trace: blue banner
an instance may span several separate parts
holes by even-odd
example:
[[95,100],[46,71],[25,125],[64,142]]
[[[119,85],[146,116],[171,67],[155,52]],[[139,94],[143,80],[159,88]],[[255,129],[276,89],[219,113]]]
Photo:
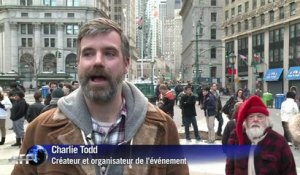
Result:
[[294,67],[290,67],[290,68],[286,76],[286,79],[289,80],[300,80],[300,66],[296,66]]
[[265,80],[263,81],[278,81],[282,73],[283,69],[284,68],[276,68],[272,69],[269,69],[267,70],[263,79]]

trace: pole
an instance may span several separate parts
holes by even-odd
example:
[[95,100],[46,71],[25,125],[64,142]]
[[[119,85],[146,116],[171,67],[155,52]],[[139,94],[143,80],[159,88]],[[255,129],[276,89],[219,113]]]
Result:
[[231,66],[232,72],[231,70],[232,74],[232,79],[231,77],[232,85],[232,94],[236,93],[235,92],[235,88],[234,79],[234,63],[231,64],[232,68]]
[[143,48],[143,41],[144,43],[143,38],[143,28],[139,29],[141,30],[141,77],[143,78],[144,77],[143,70],[143,58],[144,60],[143,55],[143,51],[144,53]]
[[199,31],[198,27],[200,27],[201,23],[200,24],[200,20],[199,20],[196,26],[196,58],[195,62],[196,66],[196,73],[195,77],[196,75],[195,81],[198,85],[199,83],[199,79],[198,81],[199,75],[198,76],[199,67],[199,62],[198,47],[198,41]]

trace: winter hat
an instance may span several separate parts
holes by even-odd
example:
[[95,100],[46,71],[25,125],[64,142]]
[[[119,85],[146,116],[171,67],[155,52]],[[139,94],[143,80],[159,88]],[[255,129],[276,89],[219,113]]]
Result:
[[261,113],[267,116],[269,116],[269,111],[268,111],[266,106],[261,99],[261,98],[255,95],[253,96],[252,96],[248,99],[240,106],[237,117],[237,125],[236,127],[237,137],[240,145],[244,144],[243,131],[243,122],[246,120],[247,116],[253,113]]
[[54,98],[60,98],[64,96],[64,93],[62,89],[60,88],[58,88],[54,90],[51,95],[53,99]]

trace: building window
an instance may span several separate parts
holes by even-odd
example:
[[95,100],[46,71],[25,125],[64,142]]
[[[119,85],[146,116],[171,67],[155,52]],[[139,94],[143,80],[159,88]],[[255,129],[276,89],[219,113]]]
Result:
[[234,34],[235,33],[234,26],[232,23],[231,28],[231,34]]
[[216,48],[212,48],[210,52],[211,58],[216,59]]
[[67,6],[79,6],[79,0],[67,0]]
[[242,5],[238,5],[238,14],[241,14],[242,12]]
[[216,5],[216,0],[211,0],[211,6],[216,6],[217,4]]
[[33,46],[32,39],[33,38],[21,38],[21,46],[24,47],[32,47]]
[[211,39],[216,39],[216,28],[211,28]]
[[225,19],[228,19],[229,15],[228,14],[228,10],[226,10],[225,13]]
[[44,38],[44,47],[49,47],[54,48],[55,46],[55,38]]
[[260,19],[261,23],[261,25],[264,25],[265,23],[265,16],[266,15],[262,14],[260,16],[261,21]]
[[56,6],[56,0],[43,0],[43,5],[46,6]]
[[114,0],[114,3],[117,4],[121,4],[121,0]]
[[[23,6],[32,6],[32,0],[20,0],[20,5]],[[1,4],[0,3],[0,5],[1,5]]]
[[290,16],[294,16],[296,13],[296,4],[297,3],[293,2],[291,3],[290,4]]
[[235,14],[235,10],[234,6],[231,10],[231,16],[232,18]]
[[274,22],[274,11],[269,11],[269,19],[270,23]]
[[79,26],[76,24],[67,24],[66,27],[66,34],[69,35],[77,35],[79,30]]
[[241,32],[241,22],[239,22],[237,23],[238,27],[238,32]]
[[[290,38],[294,38],[295,36],[295,25],[291,25],[289,28],[290,31],[289,36]],[[299,25],[298,23],[297,25]]]
[[74,13],[68,13],[67,16],[69,18],[74,18]]
[[258,27],[256,25],[256,17],[252,17],[252,28]]
[[249,8],[249,2],[247,2],[249,1],[245,2],[245,12],[248,12]]
[[216,67],[214,66],[212,67],[210,67],[210,72],[211,78],[215,78],[216,76]]
[[252,8],[253,10],[257,8],[257,0],[253,0],[252,3]]
[[46,18],[51,18],[52,16],[52,14],[50,13],[45,13],[44,16]]
[[55,35],[56,33],[56,28],[55,24],[43,24],[43,30],[45,35]]
[[296,27],[296,37],[300,37],[300,24],[297,24]]
[[77,46],[77,39],[75,38],[67,38],[67,48],[76,48]]
[[261,6],[264,6],[265,4],[265,0],[261,0]]
[[284,7],[279,7],[279,17],[280,19],[284,19]]
[[228,36],[228,27],[225,27],[225,35]]
[[20,27],[21,34],[33,34],[33,25],[31,24],[21,24]]
[[248,20],[245,20],[245,25],[244,29],[247,30],[248,30],[249,27]]
[[211,20],[212,22],[216,22],[217,15],[218,14],[214,12],[212,13],[211,14]]
[[28,13],[21,13],[21,17],[28,17]]

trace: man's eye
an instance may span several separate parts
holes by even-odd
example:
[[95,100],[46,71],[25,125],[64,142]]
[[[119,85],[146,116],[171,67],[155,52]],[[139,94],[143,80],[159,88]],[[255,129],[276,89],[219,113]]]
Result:
[[93,53],[91,52],[84,52],[82,55],[85,57],[89,57],[93,55]]
[[110,57],[114,57],[116,54],[113,52],[106,52],[105,55]]

